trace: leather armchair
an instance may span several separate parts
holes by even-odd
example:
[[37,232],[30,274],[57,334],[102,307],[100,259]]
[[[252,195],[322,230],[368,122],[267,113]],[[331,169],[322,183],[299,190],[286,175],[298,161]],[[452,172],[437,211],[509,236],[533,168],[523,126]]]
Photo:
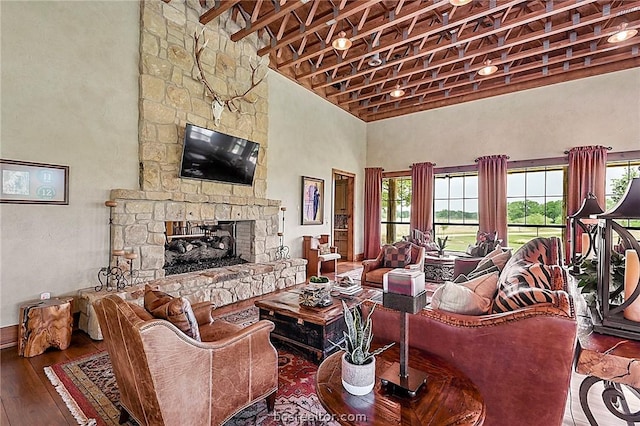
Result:
[[[383,288],[383,275],[395,268],[387,268],[383,267],[384,261],[384,252],[382,248],[378,255],[375,259],[367,260],[363,261],[363,270],[361,278],[361,283],[372,287]],[[405,266],[406,269],[415,269],[423,272],[424,268],[425,248],[411,243],[411,264]]]
[[210,303],[192,305],[200,328],[201,342],[191,339],[168,321],[154,318],[144,308],[128,303],[116,295],[110,295],[95,302],[94,305],[113,367],[114,374],[121,394],[121,424],[131,415],[140,425],[175,425],[179,424],[220,425],[237,413],[257,401],[266,398],[269,411],[273,410],[278,380],[277,352],[268,339],[274,323],[262,321],[245,328],[220,320],[212,321]]

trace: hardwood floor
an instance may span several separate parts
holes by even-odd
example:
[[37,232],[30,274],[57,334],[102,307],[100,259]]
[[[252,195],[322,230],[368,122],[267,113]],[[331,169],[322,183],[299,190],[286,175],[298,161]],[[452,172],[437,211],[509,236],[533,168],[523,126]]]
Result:
[[[45,375],[44,367],[66,360],[73,359],[105,349],[104,342],[91,340],[84,332],[78,331],[73,333],[71,346],[66,351],[50,350],[39,356],[28,358],[18,357],[16,347],[0,350],[0,383],[1,387],[0,400],[0,425],[22,426],[43,425],[53,426],[60,425],[78,425]],[[571,392],[562,426],[589,426],[580,406],[579,397],[579,386],[584,377],[574,373],[572,379]],[[590,393],[590,405],[600,426],[625,425],[623,421],[614,417],[604,406],[601,399],[602,385],[598,388],[594,387]],[[253,304],[254,299],[216,310],[216,315],[221,315],[237,309],[242,309]],[[341,262],[338,266],[338,274],[361,266],[360,262]],[[326,274],[332,278],[334,274]],[[636,403],[633,408],[638,409]]]

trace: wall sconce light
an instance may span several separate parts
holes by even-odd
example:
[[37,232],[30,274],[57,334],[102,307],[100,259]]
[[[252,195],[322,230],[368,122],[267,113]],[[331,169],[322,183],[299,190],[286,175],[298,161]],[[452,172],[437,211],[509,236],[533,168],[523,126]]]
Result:
[[493,74],[498,70],[497,66],[493,65],[491,65],[491,60],[486,60],[484,63],[484,67],[479,70],[478,73],[479,74],[483,76],[487,76]]
[[346,33],[344,31],[340,31],[339,35],[338,33],[338,38],[334,39],[332,43],[333,48],[339,51],[344,51],[348,49],[352,46],[352,41],[346,37]]
[[609,37],[608,36],[607,42],[612,43],[619,43],[627,40],[633,37],[638,34],[638,30],[634,29],[627,30],[628,23],[626,22],[617,27],[617,31]]

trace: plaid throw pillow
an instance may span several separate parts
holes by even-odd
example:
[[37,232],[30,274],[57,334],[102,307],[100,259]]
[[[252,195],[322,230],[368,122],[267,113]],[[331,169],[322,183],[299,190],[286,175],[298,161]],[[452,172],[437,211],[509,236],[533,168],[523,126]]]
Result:
[[383,267],[388,268],[403,268],[407,265],[411,263],[411,244],[404,244],[396,246],[390,245],[385,245],[383,248],[384,256],[383,263]]
[[331,244],[327,243],[322,244],[322,243],[318,245],[319,253],[321,255],[330,254],[331,252],[330,245]]

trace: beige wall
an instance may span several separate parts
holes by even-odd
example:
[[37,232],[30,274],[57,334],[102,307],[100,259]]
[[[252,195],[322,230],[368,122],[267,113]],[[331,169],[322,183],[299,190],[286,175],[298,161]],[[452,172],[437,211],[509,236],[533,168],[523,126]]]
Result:
[[70,166],[70,201],[68,206],[0,204],[1,260],[1,299],[0,326],[18,323],[18,305],[47,291],[56,296],[95,284],[97,270],[106,263],[108,210],[103,204],[112,188],[138,188],[138,70],[139,4],[135,2],[2,2],[0,3],[2,48],[0,157],[4,158],[66,165]]
[[[285,244],[289,246],[293,257],[300,257],[302,253],[302,236],[331,233],[332,223],[332,167],[356,174],[355,239],[355,253],[363,252],[363,179],[366,150],[366,123],[354,117],[275,72],[269,71],[269,153],[267,165],[268,198],[280,199],[287,210],[286,215]],[[325,179],[324,225],[301,225],[301,176]]]
[[563,151],[575,146],[594,145],[612,146],[614,152],[640,149],[640,69],[637,68],[525,91],[371,123],[367,127],[367,165],[381,167],[387,170],[405,170],[414,162],[432,161],[439,167],[473,164],[478,155],[505,154],[516,160],[564,156]]

